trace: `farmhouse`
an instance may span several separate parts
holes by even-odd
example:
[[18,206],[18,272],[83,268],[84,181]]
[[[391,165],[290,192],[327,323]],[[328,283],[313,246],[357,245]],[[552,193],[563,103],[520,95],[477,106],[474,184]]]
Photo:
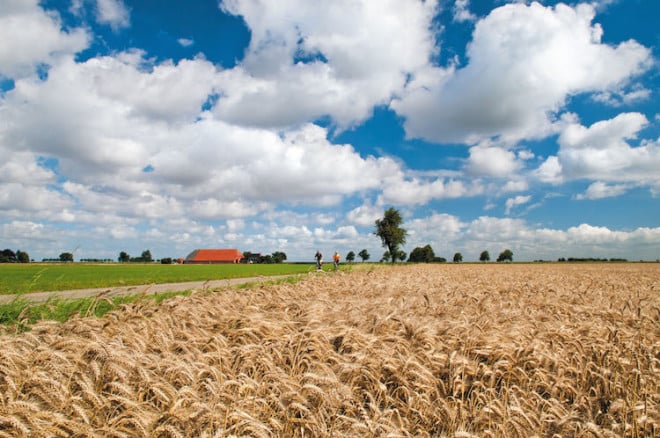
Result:
[[184,261],[185,264],[210,264],[233,263],[239,263],[243,255],[239,250],[235,249],[196,249],[189,254]]

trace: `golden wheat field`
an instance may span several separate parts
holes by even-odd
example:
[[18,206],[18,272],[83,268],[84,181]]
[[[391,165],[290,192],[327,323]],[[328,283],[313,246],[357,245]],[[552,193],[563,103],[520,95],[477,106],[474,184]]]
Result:
[[660,436],[660,264],[569,264],[416,265],[311,275],[298,283],[262,284],[246,290],[226,289],[174,298],[158,306],[144,300],[101,318],[75,318],[66,323],[41,322],[25,333],[16,334],[7,329],[0,336],[0,436],[61,437],[161,436],[166,437],[286,436],[301,437],[427,436],[438,437],[579,437]]

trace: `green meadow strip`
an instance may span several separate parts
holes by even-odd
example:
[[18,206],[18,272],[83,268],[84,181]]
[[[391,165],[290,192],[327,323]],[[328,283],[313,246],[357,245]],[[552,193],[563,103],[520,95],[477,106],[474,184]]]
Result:
[[0,324],[7,326],[14,326],[17,332],[27,331],[31,325],[41,320],[49,320],[59,322],[64,322],[74,316],[91,317],[100,317],[111,311],[119,309],[121,305],[133,303],[140,300],[151,300],[158,304],[165,300],[174,296],[189,295],[190,291],[172,292],[148,296],[138,295],[111,297],[101,297],[101,296],[68,300],[57,298],[50,299],[46,302],[34,304],[24,299],[19,298],[7,304],[0,305]]
[[[99,295],[93,297],[76,299],[63,299],[55,297],[43,303],[34,303],[20,297],[7,304],[0,304],[0,325],[13,328],[15,332],[21,332],[28,331],[31,325],[41,320],[51,320],[63,323],[74,316],[91,317],[100,317],[111,311],[119,309],[122,305],[147,300],[153,301],[156,306],[170,298],[178,296],[188,296],[192,293],[191,289],[186,291],[167,292],[150,295],[139,294],[110,297]],[[294,284],[300,281],[300,277],[293,276],[285,278],[262,282],[258,284],[274,284],[287,283]],[[247,283],[235,286],[238,289],[246,289],[252,287],[257,283]],[[202,293],[213,293],[213,290],[203,290]]]
[[291,263],[275,264],[215,265],[174,265],[152,264],[121,264],[117,263],[103,264],[86,264],[82,263],[60,264],[30,263],[32,264],[0,264],[0,294],[21,294],[34,292],[113,287],[214,280],[304,273],[314,270],[314,264],[295,264]]

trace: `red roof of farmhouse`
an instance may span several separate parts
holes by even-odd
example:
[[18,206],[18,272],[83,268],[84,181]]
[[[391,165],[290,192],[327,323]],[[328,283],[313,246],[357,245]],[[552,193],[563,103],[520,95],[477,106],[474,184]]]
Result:
[[243,256],[243,255],[238,249],[196,249],[187,256],[184,263],[238,263]]

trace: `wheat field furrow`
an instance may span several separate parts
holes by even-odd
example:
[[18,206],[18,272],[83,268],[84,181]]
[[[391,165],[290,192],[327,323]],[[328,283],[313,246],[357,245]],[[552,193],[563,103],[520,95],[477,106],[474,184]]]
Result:
[[403,266],[310,276],[297,284],[262,284],[249,289],[225,289],[169,299],[158,305],[140,301],[100,318],[77,317],[65,323],[40,322],[27,332],[0,334],[0,436],[334,436],[418,436],[441,437],[472,436],[508,437],[599,436],[650,437],[660,435],[660,264],[515,265],[511,264]]

